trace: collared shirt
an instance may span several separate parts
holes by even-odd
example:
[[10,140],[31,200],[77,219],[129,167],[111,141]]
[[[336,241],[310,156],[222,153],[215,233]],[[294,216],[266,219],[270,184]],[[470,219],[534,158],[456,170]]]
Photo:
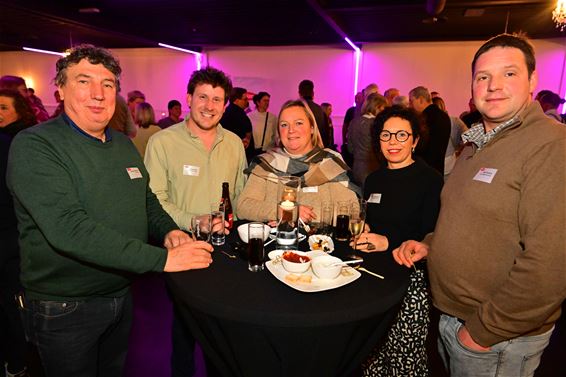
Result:
[[219,204],[222,194],[222,182],[228,182],[230,187],[230,197],[235,213],[237,209],[235,205],[245,183],[244,169],[247,167],[245,154],[242,142],[238,136],[218,125],[216,139],[210,150],[206,148],[199,137],[191,132],[184,121],[156,133],[149,139],[144,160],[147,169],[150,175],[150,186],[164,208],[181,229],[190,229],[192,216],[211,212],[211,204]]
[[66,123],[75,131],[80,134],[88,138],[104,143],[104,142],[108,142],[112,140],[111,134],[108,127],[106,127],[104,131],[105,137],[105,141],[102,140],[87,133],[82,129],[64,112],[61,114]]
[[518,115],[500,124],[490,131],[486,132],[484,126],[481,122],[474,125],[467,131],[461,136],[464,143],[470,142],[475,144],[478,148],[480,150],[490,141],[495,137],[497,133],[510,126],[519,120]]

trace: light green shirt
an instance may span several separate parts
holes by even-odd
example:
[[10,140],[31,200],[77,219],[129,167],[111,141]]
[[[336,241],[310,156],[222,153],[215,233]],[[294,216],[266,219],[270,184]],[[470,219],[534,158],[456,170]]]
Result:
[[237,135],[217,125],[217,138],[209,152],[199,138],[191,132],[184,121],[159,132],[151,137],[147,146],[144,162],[150,175],[150,186],[164,208],[181,229],[189,229],[192,216],[196,214],[211,213],[211,204],[220,204],[223,182],[229,182],[230,188],[230,195],[234,214],[236,214],[236,205],[238,197],[245,184],[245,177],[243,171],[247,166],[244,148],[241,140]]

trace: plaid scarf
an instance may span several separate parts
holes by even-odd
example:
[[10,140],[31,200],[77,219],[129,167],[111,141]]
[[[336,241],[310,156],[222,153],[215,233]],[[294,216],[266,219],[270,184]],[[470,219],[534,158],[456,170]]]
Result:
[[288,153],[281,148],[277,147],[269,150],[253,159],[249,167],[244,171],[247,175],[252,174],[276,183],[279,176],[292,176],[301,177],[301,187],[318,186],[331,182],[338,182],[353,191],[359,196],[361,196],[361,189],[350,181],[347,173],[349,169],[338,153],[328,149],[323,149],[316,147],[311,151],[305,155],[297,158],[290,157]]

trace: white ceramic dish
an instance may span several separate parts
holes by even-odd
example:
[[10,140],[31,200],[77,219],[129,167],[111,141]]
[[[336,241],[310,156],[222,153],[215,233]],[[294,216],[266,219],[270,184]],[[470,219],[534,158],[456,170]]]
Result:
[[[245,243],[248,243],[248,223],[247,223],[239,226],[238,226],[237,230],[241,240]],[[271,229],[269,226],[264,224],[264,241],[269,237]]]
[[[309,269],[311,264],[311,257],[304,252],[300,251],[288,250],[290,251],[284,251],[281,257],[282,264],[285,270],[291,273],[296,273],[300,274],[303,273]],[[298,254],[298,258],[303,260],[300,262],[294,262],[289,260],[284,257],[286,256],[285,252],[295,254],[295,258]]]
[[[270,260],[276,260],[279,256],[279,259],[285,250],[277,249],[268,253],[268,256]],[[321,256],[327,255],[327,254],[321,251],[307,251],[309,252],[304,252],[305,254],[306,255],[312,258],[315,258]]]
[[326,256],[322,256],[312,259],[311,266],[315,276],[321,279],[335,279],[340,275],[343,265],[336,263],[342,263],[342,259],[328,255]]
[[276,259],[266,262],[266,266],[272,275],[284,284],[292,288],[302,292],[311,293],[335,289],[353,282],[361,276],[360,272],[350,267],[343,267],[342,272],[336,279],[321,279],[314,275],[311,268],[301,275],[310,275],[311,279],[310,283],[295,282],[291,282],[285,279],[290,273],[283,268],[281,261]]
[[[334,251],[334,244],[332,238],[328,236],[324,235],[315,235],[310,236],[308,240],[310,250],[323,251],[329,254]],[[323,247],[321,248],[317,248],[317,244]]]

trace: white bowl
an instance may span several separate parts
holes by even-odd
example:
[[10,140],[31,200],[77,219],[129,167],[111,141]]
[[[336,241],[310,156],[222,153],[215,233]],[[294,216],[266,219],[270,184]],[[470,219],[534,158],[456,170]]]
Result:
[[338,263],[343,261],[336,257],[328,255],[314,258],[311,264],[313,271],[316,276],[321,279],[335,279],[340,275],[343,265],[330,266],[334,263]]
[[[239,235],[241,239],[244,243],[248,243],[249,240],[248,235],[248,223],[238,226],[237,230]],[[263,238],[264,242],[269,236],[271,229],[272,228],[265,224],[263,224],[264,228],[264,233]]]
[[[311,258],[304,252],[292,250],[284,252],[281,257],[283,266],[288,272],[295,273],[301,273],[306,272],[309,268],[311,264]],[[285,257],[287,253],[291,253],[295,254],[304,259],[307,259],[303,262],[294,262],[289,260]]]
[[[328,236],[324,235],[313,235],[309,237],[308,241],[310,249],[314,251],[323,251],[328,253],[332,253],[334,250],[334,244],[332,238]],[[323,247],[321,248],[317,248],[319,244]]]

